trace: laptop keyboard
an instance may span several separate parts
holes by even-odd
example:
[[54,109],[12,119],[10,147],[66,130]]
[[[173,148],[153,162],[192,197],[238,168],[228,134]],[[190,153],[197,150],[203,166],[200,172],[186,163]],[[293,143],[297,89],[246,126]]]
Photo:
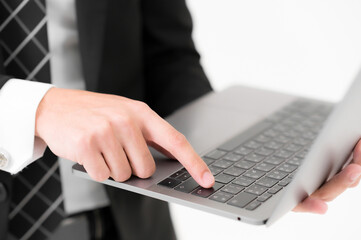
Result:
[[274,114],[243,132],[202,157],[215,177],[215,185],[211,189],[201,188],[184,168],[172,174],[172,175],[157,184],[182,192],[200,197],[252,211],[271,198],[289,184],[305,156],[310,146],[320,130],[325,120],[333,108],[329,105],[303,100],[293,102]]

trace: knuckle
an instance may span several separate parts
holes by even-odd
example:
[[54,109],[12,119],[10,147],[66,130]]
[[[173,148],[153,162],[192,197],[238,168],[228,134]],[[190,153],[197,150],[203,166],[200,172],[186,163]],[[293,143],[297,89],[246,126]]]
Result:
[[131,117],[129,115],[123,114],[124,115],[120,115],[116,116],[116,124],[120,127],[124,129],[127,129],[133,126],[133,122]]
[[182,134],[178,132],[174,132],[176,133],[173,133],[171,137],[172,137],[172,141],[171,145],[172,144],[174,148],[181,148],[185,146],[187,142],[186,137]]
[[136,110],[142,111],[146,111],[151,109],[150,108],[145,102],[139,101],[135,101],[134,103]]
[[103,138],[104,137],[109,136],[109,134],[112,130],[112,128],[110,123],[107,119],[104,119],[100,120],[97,127],[92,129],[95,129],[93,130],[91,135],[93,140],[99,137]]
[[89,136],[89,134],[83,131],[75,136],[75,145],[79,152],[84,152],[88,150],[92,143],[92,139]]

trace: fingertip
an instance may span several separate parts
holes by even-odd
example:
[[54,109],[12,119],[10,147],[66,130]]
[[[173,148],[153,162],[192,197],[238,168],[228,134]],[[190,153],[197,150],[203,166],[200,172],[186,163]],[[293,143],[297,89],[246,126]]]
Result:
[[326,213],[328,210],[328,206],[326,202],[320,201],[318,204],[318,210],[314,213],[321,214],[322,214],[322,215]]
[[359,185],[361,178],[358,179],[358,180],[353,183],[350,187],[351,188],[357,187]]
[[214,177],[209,170],[208,170],[204,172],[202,178],[202,186],[206,188],[210,188],[214,185],[215,181]]
[[357,164],[351,163],[353,164],[348,165],[343,171],[345,171],[347,177],[349,182],[351,185],[357,182],[361,175],[361,166]]

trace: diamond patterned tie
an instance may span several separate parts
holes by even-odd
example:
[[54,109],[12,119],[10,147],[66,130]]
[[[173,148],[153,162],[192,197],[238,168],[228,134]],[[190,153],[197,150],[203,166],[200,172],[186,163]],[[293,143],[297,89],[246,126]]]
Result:
[[[50,151],[46,151],[43,158],[36,161],[20,173],[14,177],[13,192],[9,217],[9,232],[16,239],[35,239],[39,240],[49,238],[60,222],[65,216],[63,208],[63,199],[57,157],[53,155]],[[50,78],[50,56],[48,50],[47,30],[46,28],[47,20],[45,8],[45,0],[0,0],[0,47],[2,48],[6,73],[17,78],[32,80],[43,82],[49,82]]]

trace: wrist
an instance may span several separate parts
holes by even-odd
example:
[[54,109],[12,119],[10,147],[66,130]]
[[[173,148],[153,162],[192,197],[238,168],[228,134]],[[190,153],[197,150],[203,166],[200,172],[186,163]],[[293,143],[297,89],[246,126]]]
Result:
[[50,88],[45,94],[39,103],[38,107],[37,108],[35,119],[35,136],[41,138],[41,126],[43,126],[44,119],[49,105],[49,102],[51,102],[52,95],[57,91],[57,88],[53,87],[54,88]]

